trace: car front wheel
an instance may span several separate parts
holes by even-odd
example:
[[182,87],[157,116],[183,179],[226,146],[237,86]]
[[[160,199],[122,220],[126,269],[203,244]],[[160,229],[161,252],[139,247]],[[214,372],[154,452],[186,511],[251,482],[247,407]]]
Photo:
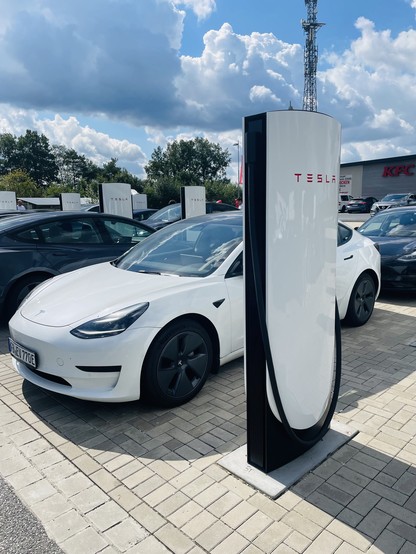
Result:
[[358,279],[352,291],[345,320],[349,324],[356,327],[366,324],[372,313],[374,308],[376,296],[376,286],[374,280],[368,273],[363,273]]
[[212,368],[213,360],[213,350],[211,338],[205,328],[197,322],[190,319],[183,319],[168,325],[155,339],[149,349],[144,363],[142,379],[143,397],[152,403],[165,407],[173,407],[178,406],[192,399],[202,388]]

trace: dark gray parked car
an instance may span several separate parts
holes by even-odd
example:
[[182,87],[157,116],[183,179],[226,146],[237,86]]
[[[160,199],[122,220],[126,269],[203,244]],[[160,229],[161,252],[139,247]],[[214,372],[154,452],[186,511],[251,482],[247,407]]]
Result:
[[[147,224],[156,230],[163,228],[167,225],[180,220],[181,218],[181,203],[176,203],[164,207],[158,210],[146,220],[146,224]],[[206,202],[206,212],[207,214],[211,213],[237,210],[236,207],[225,203],[221,203],[210,201]]]
[[86,266],[114,259],[155,231],[143,223],[127,218],[114,215],[91,212],[40,212],[19,217],[5,217],[0,219],[0,314],[8,320],[25,296],[39,283],[53,276]]

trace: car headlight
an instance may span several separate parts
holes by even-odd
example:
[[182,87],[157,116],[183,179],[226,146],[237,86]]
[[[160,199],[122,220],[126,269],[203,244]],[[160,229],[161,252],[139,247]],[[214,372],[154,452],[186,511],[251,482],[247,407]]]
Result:
[[414,252],[400,256],[398,259],[400,261],[405,261],[409,262],[412,261],[416,261],[416,251],[414,251]]
[[404,247],[404,254],[399,257],[398,260],[407,262],[416,261],[416,242],[413,242]]
[[114,312],[105,316],[91,320],[71,330],[70,333],[78,338],[87,339],[102,338],[114,336],[123,332],[137,320],[149,307],[149,303],[145,302],[128,307]]

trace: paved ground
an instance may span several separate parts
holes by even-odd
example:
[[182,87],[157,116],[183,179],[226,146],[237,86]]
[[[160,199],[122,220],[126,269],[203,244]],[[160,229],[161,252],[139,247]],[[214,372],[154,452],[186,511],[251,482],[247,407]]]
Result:
[[416,548],[416,298],[382,297],[371,320],[363,329],[343,328],[343,382],[335,419],[360,431],[356,437],[278,499],[273,501],[230,474],[216,463],[223,456],[245,443],[245,407],[242,358],[226,366],[209,379],[202,392],[193,402],[171,411],[156,411],[137,402],[123,405],[102,405],[69,399],[45,392],[25,382],[14,372],[6,347],[6,328],[0,331],[0,474],[43,524],[48,534],[64,552],[71,554],[110,553],[246,553],[354,554],[363,552],[415,554]]

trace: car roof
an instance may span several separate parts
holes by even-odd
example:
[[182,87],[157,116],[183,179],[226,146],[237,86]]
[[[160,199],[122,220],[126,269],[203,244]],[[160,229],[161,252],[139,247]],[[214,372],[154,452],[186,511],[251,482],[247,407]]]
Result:
[[412,204],[410,205],[398,207],[393,207],[388,209],[382,210],[373,216],[375,217],[381,215],[385,215],[393,213],[401,213],[412,212],[416,212],[416,204]]
[[172,223],[167,227],[171,228],[179,224],[183,224],[183,222],[189,221],[190,224],[197,223],[206,223],[213,222],[217,223],[220,222],[224,224],[230,224],[241,223],[242,225],[243,215],[239,209],[234,211],[214,212],[215,213],[206,214],[178,220]]
[[98,220],[111,217],[123,221],[131,223],[138,226],[141,226],[153,232],[155,230],[143,222],[135,220],[132,218],[105,213],[82,211],[52,211],[50,212],[37,212],[33,214],[28,214],[23,217],[6,217],[0,219],[0,231],[13,229],[43,222],[58,220],[63,220],[78,217],[84,219],[96,219]]

